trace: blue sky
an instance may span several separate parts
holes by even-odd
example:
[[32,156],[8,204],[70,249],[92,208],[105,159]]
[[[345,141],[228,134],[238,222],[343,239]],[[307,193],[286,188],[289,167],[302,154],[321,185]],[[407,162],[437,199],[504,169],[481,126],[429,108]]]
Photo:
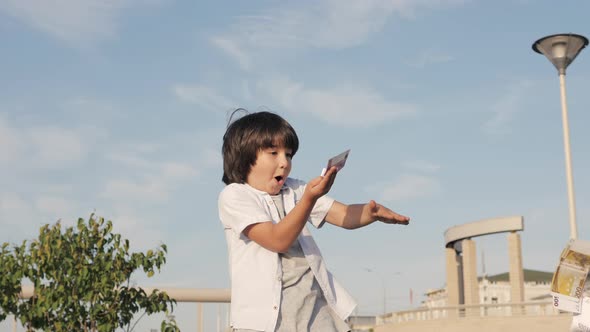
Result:
[[[348,204],[374,199],[413,219],[408,227],[377,224],[352,232],[328,226],[313,232],[331,270],[359,302],[358,314],[381,313],[384,292],[388,311],[416,307],[427,289],[445,286],[444,231],[452,226],[488,218],[523,215],[525,224],[522,240],[524,267],[551,272],[569,236],[559,85],[556,69],[542,56],[531,51],[532,42],[546,35],[570,32],[590,36],[588,1],[513,0],[489,1],[466,0],[274,1],[68,0],[49,2],[30,0],[0,0],[0,12],[0,162],[0,242],[17,242],[35,237],[39,226],[61,219],[67,224],[94,211],[115,223],[115,230],[131,241],[133,250],[145,250],[164,242],[169,248],[168,261],[161,273],[150,279],[137,275],[137,284],[200,288],[228,288],[225,239],[217,215],[217,195],[222,188],[220,147],[229,112],[236,107],[277,112],[293,124],[301,140],[291,176],[306,180],[317,176],[329,157],[350,148],[352,153],[329,195]],[[590,55],[585,49],[568,69],[567,88],[579,237],[588,240],[590,187],[589,111]],[[508,271],[506,234],[476,239],[479,257],[484,256],[488,275]],[[178,321],[188,331],[195,323],[195,307],[180,307]],[[409,289],[414,290],[414,304],[409,303]]]

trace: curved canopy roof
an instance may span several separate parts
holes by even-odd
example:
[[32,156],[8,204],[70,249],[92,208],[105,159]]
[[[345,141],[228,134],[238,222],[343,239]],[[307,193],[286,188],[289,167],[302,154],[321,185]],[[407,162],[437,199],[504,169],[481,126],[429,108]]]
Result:
[[448,247],[457,241],[474,237],[498,233],[505,232],[521,231],[524,230],[524,222],[522,216],[509,216],[511,217],[506,217],[487,219],[451,227],[445,231],[444,235],[445,237],[445,247]]

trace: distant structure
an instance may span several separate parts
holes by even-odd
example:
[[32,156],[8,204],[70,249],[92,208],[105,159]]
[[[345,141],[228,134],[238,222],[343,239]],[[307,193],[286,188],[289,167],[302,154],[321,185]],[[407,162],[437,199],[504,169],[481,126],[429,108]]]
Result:
[[[478,286],[479,300],[478,304],[503,304],[513,302],[511,296],[511,285],[508,272],[490,276],[484,275],[478,278]],[[523,269],[524,283],[524,301],[527,302],[551,300],[550,289],[553,273],[535,270]],[[425,300],[422,305],[429,308],[436,308],[449,306],[448,301],[447,288],[440,288],[438,289],[432,289],[427,291]]]
[[445,231],[446,277],[446,306],[481,304],[480,293],[480,285],[477,275],[476,246],[472,238],[497,233],[508,232],[509,266],[508,276],[510,287],[510,302],[524,302],[524,277],[522,261],[521,242],[520,235],[516,232],[524,230],[524,223],[522,216],[487,219],[452,227]]

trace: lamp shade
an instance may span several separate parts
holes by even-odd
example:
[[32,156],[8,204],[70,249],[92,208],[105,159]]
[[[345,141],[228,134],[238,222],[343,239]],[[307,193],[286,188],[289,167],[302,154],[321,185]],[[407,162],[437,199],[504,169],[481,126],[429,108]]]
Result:
[[556,34],[554,35],[546,36],[536,41],[532,46],[533,50],[538,53],[545,55],[548,59],[558,70],[559,74],[565,74],[565,70],[573,61],[582,49],[587,46],[589,42],[587,38],[583,36],[575,34]]

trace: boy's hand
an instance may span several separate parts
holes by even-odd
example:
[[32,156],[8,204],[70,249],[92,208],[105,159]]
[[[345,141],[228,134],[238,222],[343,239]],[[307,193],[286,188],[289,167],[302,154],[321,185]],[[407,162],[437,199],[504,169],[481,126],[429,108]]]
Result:
[[405,225],[409,224],[410,218],[396,213],[388,208],[376,203],[373,199],[368,204],[370,213],[373,220],[377,220],[385,223],[392,224],[401,224]]
[[309,195],[311,199],[316,200],[320,197],[328,193],[335,180],[337,173],[337,167],[331,167],[325,174],[324,176],[320,176],[313,179],[309,181],[306,187],[304,195]]

